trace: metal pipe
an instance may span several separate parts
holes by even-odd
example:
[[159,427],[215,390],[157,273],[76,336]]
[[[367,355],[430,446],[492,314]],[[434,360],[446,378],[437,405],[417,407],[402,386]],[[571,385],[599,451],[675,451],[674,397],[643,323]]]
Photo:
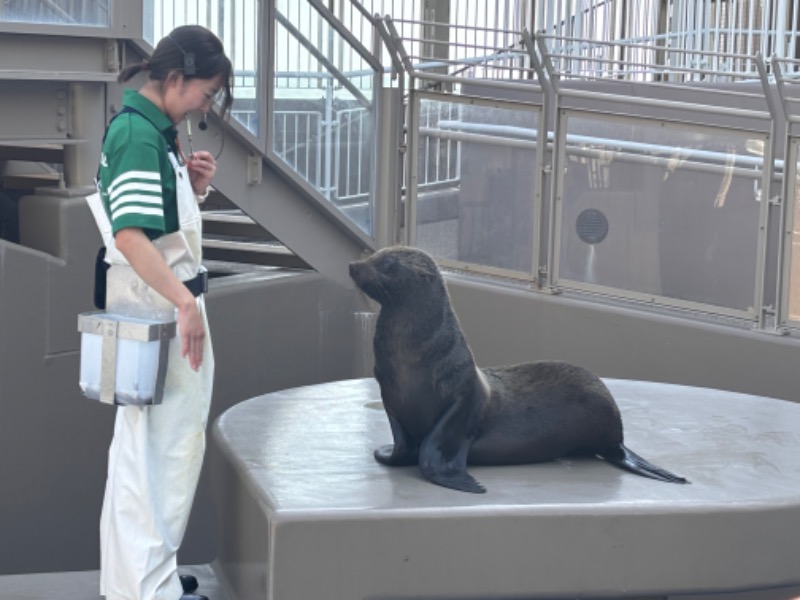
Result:
[[[561,89],[560,96],[594,100],[601,100],[613,102],[623,101],[632,105],[663,108],[720,115],[720,110],[718,106],[708,106],[695,103],[673,101],[651,98],[636,97],[569,89]],[[734,116],[746,119],[758,119],[766,121],[770,116],[767,112],[746,109],[726,108],[724,112],[725,116]]]

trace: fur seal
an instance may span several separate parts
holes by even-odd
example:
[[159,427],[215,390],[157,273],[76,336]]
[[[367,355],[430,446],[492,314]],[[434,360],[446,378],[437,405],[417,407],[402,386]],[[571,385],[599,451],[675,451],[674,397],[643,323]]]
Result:
[[375,373],[391,428],[394,444],[381,447],[373,453],[378,462],[394,467],[418,464],[424,477],[433,483],[464,492],[483,493],[486,489],[467,472],[467,465],[503,465],[537,463],[575,454],[596,455],[616,466],[646,477],[668,482],[689,483],[685,479],[652,464],[625,447],[620,412],[610,392],[600,378],[583,367],[565,362],[544,361],[492,368],[478,368],[452,308],[442,275],[432,257],[419,249],[396,246],[380,250],[368,258],[349,264],[350,275],[357,287],[381,305],[374,337]]

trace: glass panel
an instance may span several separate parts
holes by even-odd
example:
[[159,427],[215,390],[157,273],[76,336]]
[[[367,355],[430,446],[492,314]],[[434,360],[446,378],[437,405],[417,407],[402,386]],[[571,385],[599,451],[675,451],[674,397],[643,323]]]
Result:
[[791,246],[789,292],[789,299],[788,318],[795,321],[800,320],[800,177],[800,156],[795,155],[795,162],[794,210],[791,240]]
[[357,225],[370,235],[372,230],[374,155],[374,72],[367,62],[306,2],[277,1],[275,48],[274,115],[272,138],[274,152]]
[[630,291],[741,310],[752,310],[756,270],[760,189],[765,138],[749,133],[684,127],[660,122],[602,120],[570,116],[567,121],[566,173],[564,177],[559,272],[559,278]]
[[230,114],[256,136],[260,131],[260,123],[258,89],[258,52],[261,30],[259,16],[259,0],[238,0],[232,3],[221,0],[144,0],[144,25],[145,37],[150,44],[154,45],[176,27],[188,24],[197,24],[212,30],[223,42],[226,54],[232,61],[234,69],[234,102]]
[[108,26],[110,23],[109,0],[4,0],[0,5],[0,21],[13,22],[91,26]]
[[533,225],[533,209],[535,182],[537,112],[422,99],[420,104],[417,227],[417,245],[438,257],[528,273],[532,271]]

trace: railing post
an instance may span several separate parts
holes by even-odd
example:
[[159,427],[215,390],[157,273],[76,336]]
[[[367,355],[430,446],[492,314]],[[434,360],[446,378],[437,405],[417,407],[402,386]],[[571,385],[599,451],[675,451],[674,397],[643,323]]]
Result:
[[378,132],[376,139],[381,141],[377,146],[376,171],[376,180],[374,190],[374,213],[373,232],[377,248],[393,245],[398,242],[399,223],[398,212],[400,205],[399,191],[402,174],[397,168],[399,147],[398,117],[403,114],[402,96],[395,88],[386,88],[381,90],[376,107]]

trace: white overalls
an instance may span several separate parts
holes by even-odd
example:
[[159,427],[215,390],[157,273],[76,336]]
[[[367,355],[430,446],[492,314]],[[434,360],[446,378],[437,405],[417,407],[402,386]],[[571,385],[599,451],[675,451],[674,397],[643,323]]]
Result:
[[[183,592],[177,572],[177,552],[183,539],[201,468],[205,446],[205,432],[213,385],[214,359],[202,294],[197,301],[206,329],[202,367],[197,371],[192,370],[187,359],[181,356],[181,341],[178,333],[171,342],[162,404],[148,407],[118,406],[113,439],[109,450],[108,475],[101,518],[101,565],[100,592],[110,600],[179,600]],[[181,231],[163,236],[153,242],[180,280],[187,281],[196,275],[201,264],[201,217],[186,167],[181,165],[171,156],[176,175],[178,214]],[[150,318],[175,319],[176,308],[144,283],[114,246],[113,235],[106,240],[108,262],[106,311]]]

